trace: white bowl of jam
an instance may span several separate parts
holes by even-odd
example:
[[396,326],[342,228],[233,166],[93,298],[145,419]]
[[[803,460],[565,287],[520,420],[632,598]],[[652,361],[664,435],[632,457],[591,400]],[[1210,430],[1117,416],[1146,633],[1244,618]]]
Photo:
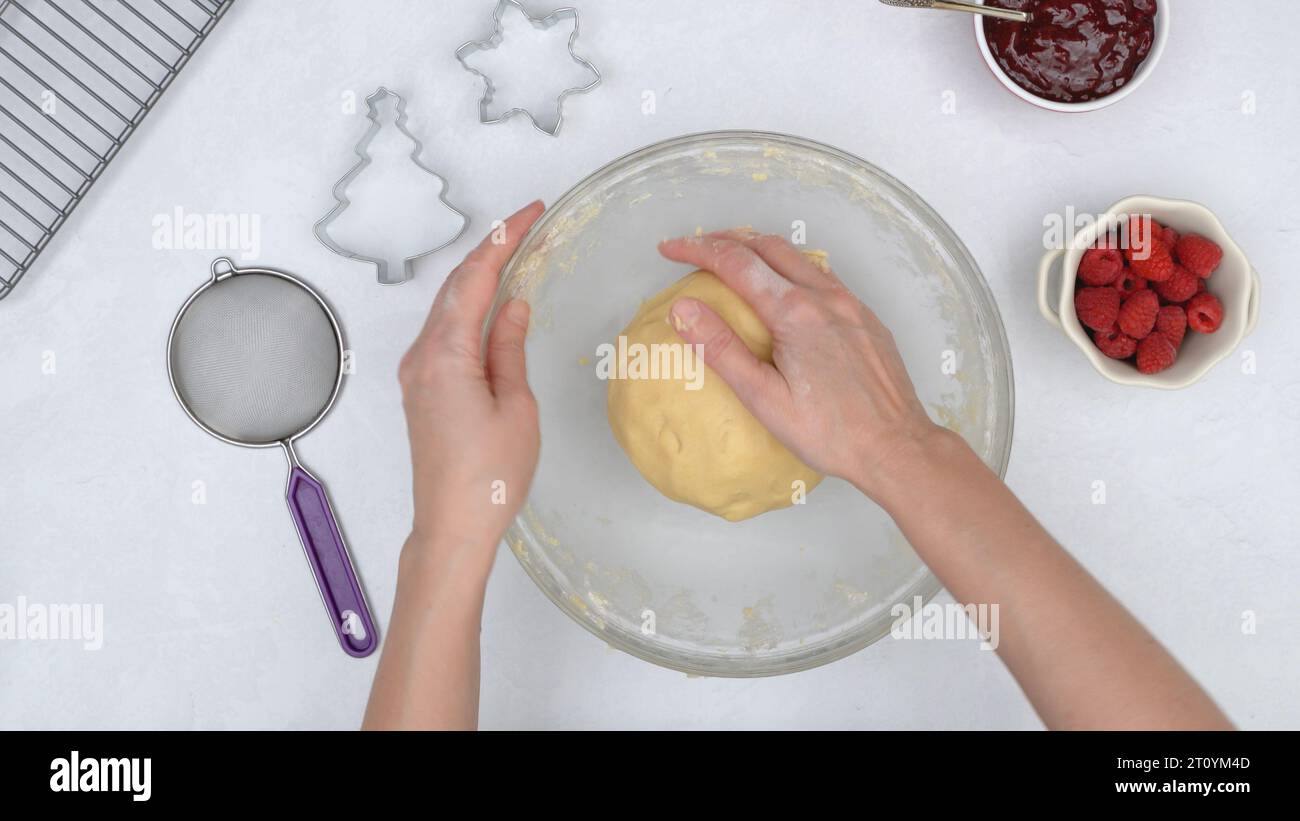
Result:
[[1092,111],[1112,104],[1132,93],[1153,72],[1169,36],[1169,0],[984,0],[985,4],[1029,12],[1028,24],[975,17],[975,28],[978,45],[991,71],[1009,91],[1030,103],[1051,110],[1069,112]]

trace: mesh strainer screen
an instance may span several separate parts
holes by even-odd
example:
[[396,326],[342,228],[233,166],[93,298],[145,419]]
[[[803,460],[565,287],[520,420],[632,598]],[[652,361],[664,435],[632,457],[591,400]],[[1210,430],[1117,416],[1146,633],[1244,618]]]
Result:
[[221,281],[203,291],[190,304],[175,328],[169,356],[177,392],[195,417],[222,436],[248,444],[271,444],[296,435],[312,424],[325,411],[333,395],[340,369],[339,344],[333,323],[312,293],[288,280],[267,274],[241,274]]

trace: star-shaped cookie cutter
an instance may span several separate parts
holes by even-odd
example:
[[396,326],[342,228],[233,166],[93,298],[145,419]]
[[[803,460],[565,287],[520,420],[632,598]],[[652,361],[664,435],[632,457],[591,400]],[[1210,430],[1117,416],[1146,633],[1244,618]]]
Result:
[[[313,233],[322,244],[335,253],[347,258],[368,263],[375,267],[380,284],[401,284],[412,279],[415,262],[450,245],[462,236],[469,223],[468,216],[452,205],[447,198],[450,181],[422,162],[423,145],[407,127],[406,103],[403,96],[382,86],[365,98],[370,126],[353,150],[359,160],[332,186],[332,195],[335,201],[334,207],[313,225]],[[387,259],[367,256],[338,244],[329,233],[330,225],[352,204],[346,192],[352,182],[371,162],[369,147],[381,128],[378,109],[379,103],[389,97],[394,99],[396,117],[393,124],[412,144],[410,159],[418,170],[439,179],[444,184],[438,197],[442,204],[460,219],[460,226],[450,238],[435,247],[404,258],[400,276],[389,276]]]
[[[579,33],[579,21],[577,9],[572,7],[559,8],[540,18],[531,16],[518,0],[500,0],[493,14],[494,33],[486,40],[466,42],[456,49],[455,56],[465,69],[481,78],[485,84],[485,92],[479,103],[480,123],[485,124],[494,124],[503,122],[520,113],[524,114],[538,131],[553,137],[558,135],[564,120],[563,107],[566,98],[574,94],[586,93],[600,84],[602,77],[598,69],[589,61],[579,56],[573,48]],[[513,108],[494,118],[489,116],[488,108],[494,96],[495,88],[491,79],[485,74],[469,65],[465,58],[473,54],[497,48],[503,41],[502,17],[508,6],[513,6],[536,28],[546,30],[563,20],[573,20],[574,29],[568,40],[568,51],[574,61],[590,70],[596,78],[587,85],[563,90],[556,99],[557,116],[553,129],[543,128],[533,113],[522,107]]]

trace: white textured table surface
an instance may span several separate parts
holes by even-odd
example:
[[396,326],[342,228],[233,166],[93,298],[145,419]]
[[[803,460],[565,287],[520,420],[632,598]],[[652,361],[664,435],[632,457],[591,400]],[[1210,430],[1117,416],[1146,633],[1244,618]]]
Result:
[[[180,206],[189,212],[260,214],[261,263],[306,275],[339,309],[358,368],[330,419],[301,444],[302,457],[328,484],[381,624],[391,608],[396,558],[409,521],[409,474],[395,368],[443,276],[494,219],[537,196],[551,200],[608,159],[663,138],[707,129],[746,128],[792,132],[847,149],[887,169],[929,201],[967,243],[992,286],[1008,330],[1017,382],[1016,432],[1008,481],[1057,537],[1155,632],[1243,727],[1300,727],[1300,543],[1300,347],[1298,343],[1300,202],[1299,6],[1287,0],[1235,3],[1177,0],[1168,50],[1152,79],[1131,98],[1099,113],[1071,117],[1037,110],[1005,93],[983,68],[967,17],[889,9],[868,0],[686,2],[582,1],[581,51],[605,73],[595,93],[571,99],[563,135],[552,141],[519,120],[490,128],[476,123],[477,83],[451,57],[460,41],[484,35],[492,2],[239,2],[29,277],[0,308],[0,600],[103,604],[104,647],[90,652],[74,642],[0,641],[0,727],[345,728],[358,725],[375,662],[345,658],[327,629],[282,500],[285,471],[281,454],[232,448],[202,434],[182,415],[168,389],[163,352],[169,322],[216,252],[153,249],[151,218]],[[765,680],[694,680],[613,651],[566,620],[503,550],[490,585],[483,631],[483,727],[1035,728],[1040,724],[999,660],[968,642],[885,642],[813,672]],[[1105,383],[1036,310],[1032,293],[1044,214],[1070,207],[1096,212],[1131,192],[1197,199],[1216,211],[1264,277],[1262,323],[1242,347],[1255,355],[1254,374],[1234,355],[1192,389],[1170,394]],[[310,234],[364,121],[338,113],[343,91],[365,94],[382,84],[404,92],[429,161],[451,180],[451,199],[473,219],[468,235],[422,263],[415,282],[381,290],[367,270],[327,252]],[[1093,481],[1106,481],[1107,504],[1092,504]],[[656,113],[642,114],[643,91],[657,93]],[[191,503],[193,482],[205,482],[207,504]]]

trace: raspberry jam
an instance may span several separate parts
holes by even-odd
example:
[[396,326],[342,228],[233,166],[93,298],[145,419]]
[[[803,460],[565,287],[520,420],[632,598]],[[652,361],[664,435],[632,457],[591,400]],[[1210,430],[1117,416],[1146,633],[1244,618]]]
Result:
[[991,5],[1030,12],[1028,24],[988,19],[984,21],[986,39],[992,54],[1006,74],[1020,87],[1039,97],[1062,103],[1091,101],[1115,92],[1129,82],[1148,55],[1154,39],[1154,19],[1157,12],[1157,0],[985,0]]

